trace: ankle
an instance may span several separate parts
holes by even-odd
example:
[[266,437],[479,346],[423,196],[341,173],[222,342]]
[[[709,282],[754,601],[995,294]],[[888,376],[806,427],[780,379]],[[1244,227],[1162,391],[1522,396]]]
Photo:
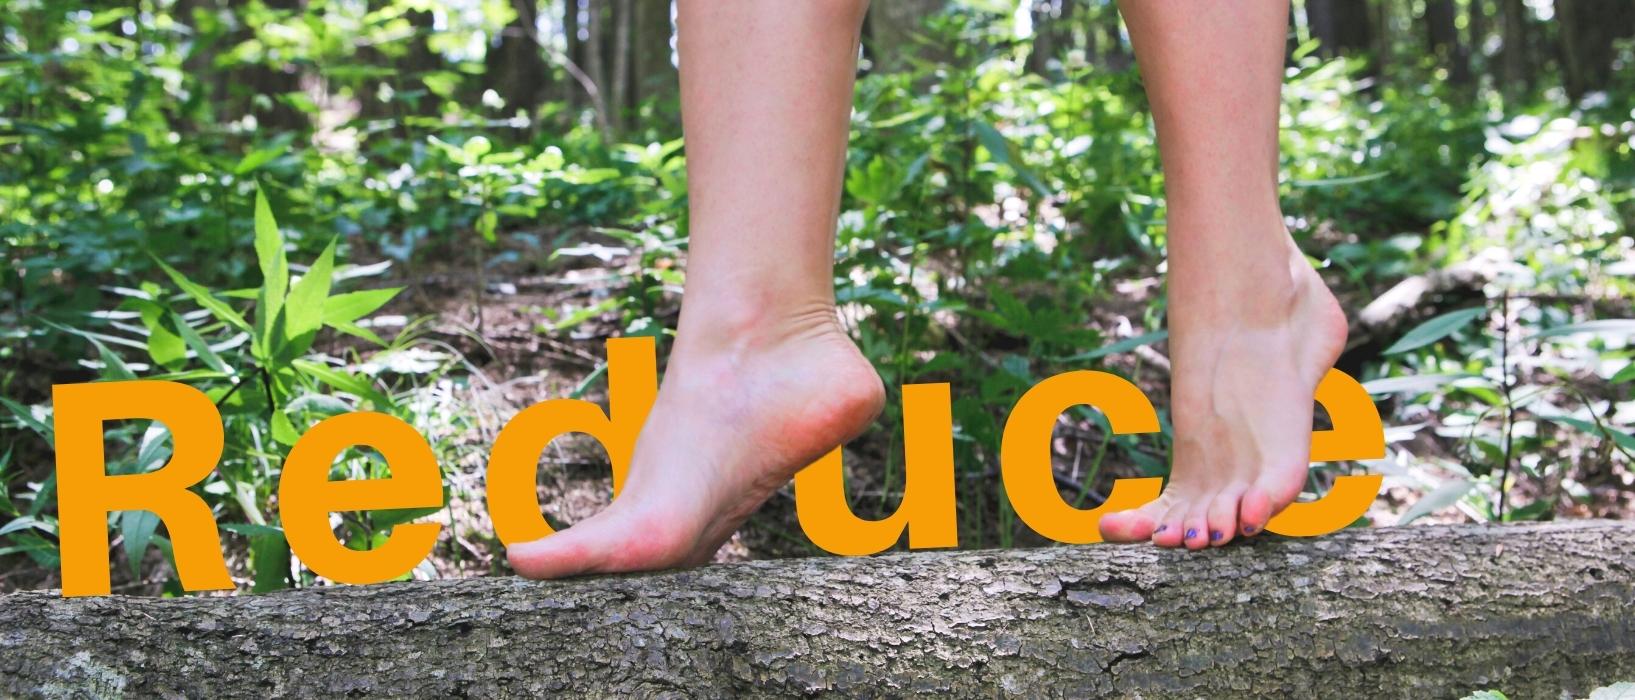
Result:
[[741,357],[775,349],[788,343],[841,332],[835,304],[830,300],[818,299],[767,303],[739,300],[718,301],[707,300],[685,302],[677,333],[676,354]]
[[1170,312],[1176,324],[1211,326],[1223,324],[1263,327],[1285,321],[1305,307],[1311,298],[1326,294],[1326,289],[1303,255],[1291,242],[1286,250],[1274,250],[1258,255],[1244,255],[1242,251],[1230,256],[1198,261],[1189,269],[1178,270],[1172,267],[1169,289]]

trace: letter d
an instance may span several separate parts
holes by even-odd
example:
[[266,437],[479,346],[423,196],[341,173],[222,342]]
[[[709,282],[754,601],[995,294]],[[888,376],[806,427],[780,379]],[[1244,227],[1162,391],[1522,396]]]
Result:
[[559,435],[574,432],[592,435],[602,444],[611,460],[615,498],[619,492],[630,466],[636,439],[657,395],[657,377],[654,339],[650,337],[615,338],[607,341],[609,397],[608,413],[590,401],[560,398],[536,404],[516,415],[501,431],[492,449],[486,479],[486,499],[497,537],[506,545],[533,541],[555,533],[543,517],[537,497],[537,467],[542,450]]

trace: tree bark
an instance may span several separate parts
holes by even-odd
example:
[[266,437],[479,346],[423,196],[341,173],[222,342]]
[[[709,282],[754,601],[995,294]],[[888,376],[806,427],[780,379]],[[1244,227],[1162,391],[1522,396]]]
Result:
[[[285,62],[281,64],[264,62],[239,65],[228,71],[221,86],[226,92],[225,99],[218,98],[217,103],[226,105],[232,119],[237,119],[246,114],[256,114],[258,127],[264,132],[303,131],[311,128],[311,122],[306,114],[279,98],[302,89],[301,71],[294,63]],[[297,13],[304,8],[304,0],[263,0],[263,4],[271,9]],[[242,26],[230,33],[226,49],[256,37],[256,28]],[[245,11],[249,4],[246,0],[228,0],[227,5],[241,23],[245,21]],[[268,101],[263,105],[256,105],[256,97],[265,97]]]
[[508,114],[520,109],[531,115],[549,98],[551,83],[551,70],[544,57],[544,50],[536,39],[535,28],[538,22],[539,8],[537,0],[514,0],[511,4],[516,16],[501,32],[497,45],[491,46],[485,58],[484,87],[495,91],[505,102]]
[[315,589],[252,597],[62,598],[52,591],[0,597],[0,695],[264,696],[407,695],[729,696],[800,695],[828,689],[856,696],[1283,697],[1455,697],[1478,689],[1501,689],[1514,697],[1558,697],[1635,677],[1635,522],[1578,521],[1504,526],[1434,526],[1354,530],[1311,540],[1265,538],[1200,554],[1110,545],[768,561],[667,573],[546,583],[494,578]]
[[1534,87],[1534,72],[1529,25],[1527,18],[1528,11],[1522,0],[1499,0],[1499,29],[1502,40],[1499,59],[1499,74],[1501,90],[1506,96],[1513,97],[1531,94]]
[[1471,78],[1468,52],[1457,28],[1457,8],[1454,0],[1427,0],[1423,20],[1425,27],[1428,48],[1439,64],[1447,66],[1450,81],[1455,84],[1467,84]]
[[1320,42],[1319,52],[1326,57],[1359,55],[1368,51],[1374,47],[1373,17],[1368,3],[1357,0],[1307,0],[1306,7],[1311,32]]
[[1560,56],[1565,86],[1569,96],[1576,100],[1593,91],[1607,89],[1612,81],[1617,54],[1615,42],[1635,36],[1635,7],[1626,0],[1557,0],[1555,6],[1560,34]]
[[674,32],[670,0],[637,0],[634,10],[635,33],[632,51],[632,86],[635,93],[630,100],[638,115],[644,103],[665,100],[664,104],[654,104],[654,116],[662,118],[673,127],[679,127],[678,105],[671,103],[679,90],[678,74],[673,59],[673,42]]
[[1467,6],[1467,38],[1468,52],[1471,58],[1471,71],[1475,77],[1486,76],[1488,68],[1487,43],[1489,38],[1488,29],[1489,20],[1485,0],[1470,0]]

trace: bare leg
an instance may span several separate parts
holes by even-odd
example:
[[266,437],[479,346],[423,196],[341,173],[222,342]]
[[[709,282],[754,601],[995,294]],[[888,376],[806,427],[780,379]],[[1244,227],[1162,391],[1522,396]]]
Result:
[[1307,471],[1314,389],[1345,345],[1344,313],[1293,243],[1283,223],[1277,194],[1279,106],[1288,0],[1246,0],[1202,3],[1125,0],[1121,3],[1154,112],[1166,178],[1169,249],[1169,322],[1174,376],[1171,395],[1176,441],[1170,482],[1157,502],[1102,519],[1102,533],[1109,541],[1152,541],[1161,546],[1197,549],[1230,541],[1236,534],[1253,535],[1298,495]]
[[678,20],[684,130],[687,140],[691,233],[685,296],[676,342],[656,403],[639,437],[626,488],[608,509],[554,536],[509,548],[509,559],[518,573],[538,578],[674,567],[705,562],[754,510],[797,471],[863,430],[880,410],[884,395],[880,379],[839,326],[834,305],[832,263],[859,35],[867,0],[680,0]]

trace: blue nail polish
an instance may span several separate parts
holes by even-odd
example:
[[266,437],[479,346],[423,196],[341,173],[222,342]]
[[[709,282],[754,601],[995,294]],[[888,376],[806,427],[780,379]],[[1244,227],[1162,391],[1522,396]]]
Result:
[[1185,534],[1185,539],[1190,539],[1194,538],[1197,534],[1197,530],[1194,528],[1189,528]]
[[1222,531],[1211,531],[1210,537],[1211,541],[1218,541],[1222,539],[1223,535]]
[[1167,525],[1160,525],[1155,531],[1155,533],[1161,533],[1167,530]]
[[1257,527],[1252,525],[1244,526],[1244,533],[1247,535],[1253,535],[1257,531]]

